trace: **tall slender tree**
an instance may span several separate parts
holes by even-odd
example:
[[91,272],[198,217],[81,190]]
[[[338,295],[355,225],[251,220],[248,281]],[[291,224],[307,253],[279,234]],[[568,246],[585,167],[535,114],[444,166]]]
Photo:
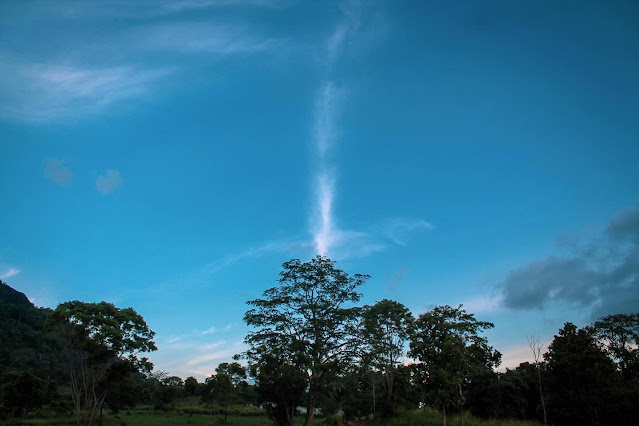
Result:
[[363,340],[364,346],[367,350],[367,357],[373,369],[382,373],[382,383],[384,387],[385,395],[382,414],[389,416],[393,414],[395,401],[394,386],[395,370],[397,365],[405,354],[405,344],[408,339],[413,326],[413,318],[409,310],[402,304],[396,301],[384,299],[371,306],[365,306],[362,311],[363,333]]

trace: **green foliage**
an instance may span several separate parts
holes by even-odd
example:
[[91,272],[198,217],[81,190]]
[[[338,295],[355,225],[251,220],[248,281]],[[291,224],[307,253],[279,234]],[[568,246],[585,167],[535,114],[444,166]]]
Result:
[[547,365],[548,377],[548,408],[549,420],[563,425],[574,425],[607,423],[610,416],[614,414],[615,388],[617,377],[615,364],[597,344],[590,328],[578,329],[573,323],[566,323],[549,346],[548,351],[544,356]]
[[394,390],[395,374],[396,367],[405,352],[404,347],[413,329],[413,318],[409,310],[402,304],[398,302],[384,299],[371,306],[365,306],[362,311],[363,346],[366,351],[362,361],[380,373],[380,382],[383,386],[383,394],[380,399],[380,404],[374,402],[375,408],[374,412],[386,417],[392,416],[396,403]]
[[264,358],[276,357],[296,371],[308,371],[307,421],[312,424],[314,412],[316,392],[326,378],[343,370],[345,365],[351,364],[357,352],[357,346],[355,325],[360,310],[346,305],[358,301],[362,295],[355,290],[369,277],[357,274],[352,276],[335,267],[335,262],[323,256],[319,256],[303,264],[298,258],[284,263],[278,286],[265,290],[264,298],[246,302],[255,307],[244,314],[246,324],[258,330],[249,333],[245,340],[250,347],[246,354],[250,362],[260,364]]
[[58,332],[63,342],[63,349],[69,372],[71,394],[78,424],[82,413],[84,424],[93,424],[101,414],[103,405],[110,390],[126,377],[129,367],[136,371],[149,372],[152,366],[146,357],[139,358],[139,353],[157,350],[152,340],[154,333],[139,314],[132,308],[121,309],[108,302],[92,303],[73,301],[60,304],[47,318],[47,327]]
[[488,346],[486,338],[479,336],[479,331],[494,327],[492,323],[476,320],[473,314],[466,313],[461,306],[454,308],[447,306],[440,306],[418,317],[410,345],[409,355],[421,362],[416,365],[425,400],[429,404],[441,408],[446,421],[446,413],[452,409],[462,408],[465,400],[464,391],[471,377],[492,369],[499,364],[501,355]]

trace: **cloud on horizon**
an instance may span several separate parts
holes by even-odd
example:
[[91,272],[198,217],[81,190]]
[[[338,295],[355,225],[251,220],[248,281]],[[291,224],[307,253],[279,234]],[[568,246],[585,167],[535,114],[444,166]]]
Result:
[[636,312],[639,305],[639,208],[636,207],[614,214],[604,232],[592,242],[586,243],[584,247],[575,247],[575,254],[568,257],[551,256],[544,259],[534,261],[510,272],[498,286],[502,293],[504,307],[519,310],[538,310],[559,304],[566,304],[589,310],[593,318],[616,313],[627,313]]

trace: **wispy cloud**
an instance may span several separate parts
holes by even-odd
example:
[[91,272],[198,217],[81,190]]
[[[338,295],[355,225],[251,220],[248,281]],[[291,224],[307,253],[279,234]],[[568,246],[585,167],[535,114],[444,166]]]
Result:
[[[318,171],[316,177],[316,194],[315,211],[311,219],[311,226],[316,252],[321,255],[327,255],[336,242],[344,237],[343,233],[337,228],[333,216],[333,205],[336,189],[336,179],[334,170],[329,166],[328,150],[334,145],[336,137],[336,127],[335,123],[338,105],[343,95],[331,80],[327,79],[319,91],[315,104],[314,129],[314,142],[318,155]],[[331,68],[336,59],[338,53],[347,36],[349,18],[345,17],[337,26],[335,32],[327,39],[327,46],[326,61]]]
[[335,227],[329,228],[326,234],[325,241],[329,243],[330,253],[331,258],[342,260],[346,259],[363,257],[395,247],[407,245],[408,240],[423,232],[428,231],[434,227],[422,219],[394,218],[389,220],[385,220],[359,230],[346,230]]
[[197,334],[182,336],[178,340],[170,341],[177,338],[167,339],[164,344],[158,345],[158,351],[152,354],[151,358],[157,369],[170,371],[174,374],[184,377],[194,375],[202,380],[214,373],[215,369],[220,362],[231,362],[233,356],[247,350],[242,340],[234,341],[223,340],[211,341],[209,335]]
[[333,32],[328,38],[326,42],[326,60],[329,67],[332,67],[341,52],[344,45],[348,42],[348,37],[355,33],[360,25],[360,21],[362,10],[361,2],[354,0],[343,2],[340,6],[343,15],[342,19],[336,26]]
[[209,263],[203,268],[203,272],[207,274],[214,273],[226,268],[246,259],[253,259],[258,258],[269,253],[294,253],[308,248],[309,244],[299,239],[292,238],[276,241],[268,241],[235,253],[230,254],[220,259],[215,260]]
[[154,50],[162,50],[186,53],[205,53],[221,55],[248,54],[269,50],[279,46],[282,41],[255,34],[254,30],[244,25],[210,21],[200,22],[186,21],[159,24],[155,26],[142,28],[139,35],[139,43],[142,48]]
[[5,60],[0,62],[0,71],[6,83],[0,91],[0,115],[10,118],[33,122],[40,122],[77,117],[98,112],[112,104],[129,99],[134,99],[146,96],[159,80],[172,72],[172,68],[163,68],[151,69],[127,65],[113,67],[93,68],[69,65],[12,63]]
[[47,162],[45,166],[44,173],[45,178],[50,180],[61,186],[67,185],[71,183],[73,179],[73,175],[68,167],[65,166],[63,161],[55,158],[50,158]]
[[0,279],[5,280],[5,279],[10,278],[16,276],[22,272],[20,268],[10,267],[4,271],[0,274]]
[[[313,142],[316,153],[316,172],[314,181],[315,203],[310,218],[310,228],[316,253],[338,259],[359,257],[384,250],[392,245],[405,245],[408,238],[415,233],[432,229],[432,225],[424,220],[416,219],[397,218],[381,222],[367,229],[355,230],[348,230],[340,228],[334,215],[334,207],[337,191],[337,174],[330,155],[338,139],[337,119],[346,93],[345,87],[339,87],[328,77],[319,89],[314,106]],[[324,58],[323,62],[327,65],[327,73],[330,74],[338,58],[344,47],[359,29],[363,5],[357,1],[348,1],[341,4],[342,18],[337,24],[334,30],[326,40]]]
[[123,182],[123,180],[118,170],[107,170],[105,174],[97,177],[96,184],[96,189],[105,196],[111,193],[121,186]]
[[272,8],[281,6],[286,3],[281,0],[182,0],[180,1],[173,1],[165,4],[160,8],[168,13],[173,13],[192,10],[198,10],[216,8],[234,6],[250,6]]
[[337,112],[336,110],[342,94],[332,81],[325,83],[321,89],[316,101],[315,110],[315,145],[322,160],[334,142],[336,137],[336,130],[335,121]]
[[231,330],[233,324],[229,324],[224,327],[220,329],[219,329],[214,326],[200,333],[202,335],[204,335],[216,333],[225,333]]

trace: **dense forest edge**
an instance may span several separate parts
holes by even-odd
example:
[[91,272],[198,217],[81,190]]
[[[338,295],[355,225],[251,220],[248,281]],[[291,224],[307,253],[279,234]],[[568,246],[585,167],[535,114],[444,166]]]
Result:
[[283,264],[278,284],[264,292],[262,298],[249,301],[244,320],[251,330],[246,337],[247,351],[234,357],[236,361],[221,363],[203,383],[192,377],[182,378],[155,370],[146,355],[156,349],[153,331],[133,308],[119,308],[109,303],[64,302],[54,309],[35,307],[26,296],[0,280],[0,421],[7,424],[29,423],[48,424],[279,424],[479,425],[536,424],[573,425],[639,425],[639,313],[620,313],[603,317],[582,328],[567,321],[543,354],[539,338],[529,337],[531,361],[500,373],[501,353],[490,345],[482,332],[495,326],[458,306],[439,306],[415,316],[401,302],[385,299],[371,305],[359,306],[360,288],[370,277],[341,271],[332,260],[320,255],[307,262],[294,259]]

